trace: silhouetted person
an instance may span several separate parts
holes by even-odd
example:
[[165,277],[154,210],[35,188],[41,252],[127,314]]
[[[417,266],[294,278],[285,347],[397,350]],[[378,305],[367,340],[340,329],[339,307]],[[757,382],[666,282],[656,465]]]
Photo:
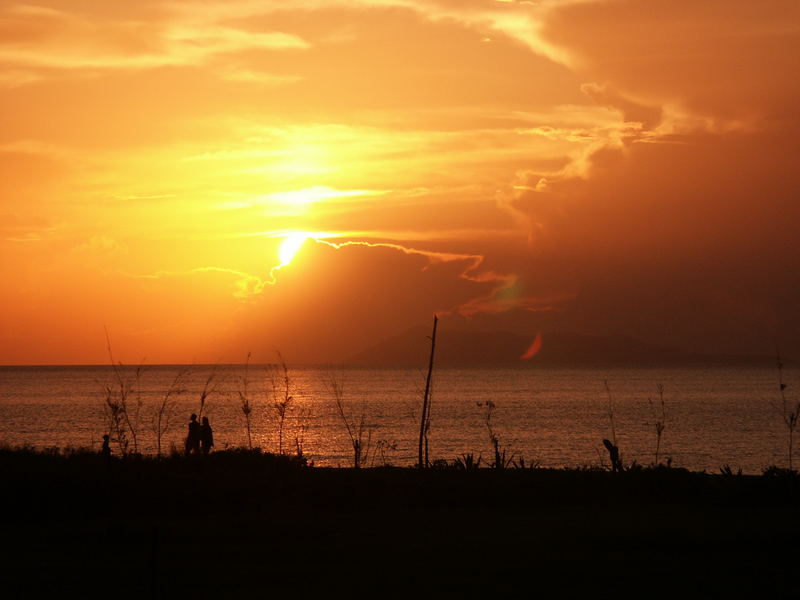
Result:
[[208,417],[202,417],[202,424],[200,428],[200,442],[203,455],[208,455],[212,446],[214,446],[213,437],[213,431],[209,423]]
[[201,426],[197,419],[197,414],[191,413],[190,420],[188,427],[188,433],[185,442],[185,449],[186,455],[193,454],[199,454],[200,450]]
[[101,449],[101,454],[105,459],[109,459],[111,456],[110,437],[107,433],[103,437],[103,441]]
[[622,472],[623,470],[621,461],[619,455],[619,451],[618,446],[614,445],[611,441],[607,439],[603,439],[603,444],[606,448],[608,450],[613,472]]

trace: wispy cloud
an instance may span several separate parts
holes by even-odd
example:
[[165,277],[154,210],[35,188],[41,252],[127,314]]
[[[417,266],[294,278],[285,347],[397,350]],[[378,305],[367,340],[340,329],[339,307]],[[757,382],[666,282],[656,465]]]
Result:
[[70,151],[54,144],[34,139],[24,139],[0,144],[0,153],[15,153],[28,154],[52,157],[61,157],[72,154]]
[[45,77],[41,74],[29,70],[25,70],[11,69],[13,70],[0,71],[0,87],[9,88],[16,88],[42,81]]
[[261,206],[266,214],[275,215],[291,215],[304,213],[314,204],[325,201],[332,200],[363,198],[370,198],[387,194],[389,191],[379,190],[345,190],[337,189],[326,186],[315,186],[307,188],[270,193],[250,200],[251,206]]
[[12,5],[3,11],[7,19],[18,31],[34,31],[35,34],[14,36],[0,41],[0,62],[8,65],[0,76],[0,80],[20,85],[33,82],[42,77],[43,73],[31,73],[31,69],[62,70],[148,69],[169,66],[197,66],[205,63],[215,56],[253,50],[301,50],[309,48],[310,44],[297,35],[278,31],[251,31],[213,23],[198,25],[168,18],[163,22],[147,22],[122,18],[112,19],[29,6]]
[[197,268],[179,271],[175,271],[161,270],[151,274],[131,276],[137,279],[147,279],[156,280],[178,278],[192,276],[200,274],[220,274],[230,277],[233,281],[234,290],[232,295],[237,298],[246,299],[259,294],[263,291],[266,285],[273,283],[255,275],[232,269],[211,266]]
[[301,81],[304,79],[301,75],[296,75],[276,74],[252,69],[240,68],[230,68],[232,69],[223,70],[221,74],[222,79],[234,82],[256,84],[266,86],[276,86],[287,85]]
[[25,217],[14,214],[2,214],[0,217],[0,240],[12,242],[37,242],[41,241],[55,233],[59,228],[59,226],[42,217]]
[[[548,41],[541,33],[546,14],[555,7],[591,1],[587,0],[543,0],[536,2],[498,2],[491,0],[480,2],[453,2],[430,0],[305,0],[301,9],[308,11],[328,9],[333,7],[358,9],[369,8],[400,8],[413,11],[432,21],[453,21],[477,30],[505,36],[527,47],[532,51],[562,64],[569,64],[572,59],[563,48]],[[194,19],[199,22],[215,22],[223,19],[244,18],[286,10],[286,3],[278,0],[244,0],[236,2],[173,3],[170,8],[177,13]]]

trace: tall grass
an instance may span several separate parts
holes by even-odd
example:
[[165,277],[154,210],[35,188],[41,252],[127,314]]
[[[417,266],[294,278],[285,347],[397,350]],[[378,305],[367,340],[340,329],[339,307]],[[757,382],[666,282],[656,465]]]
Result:
[[326,384],[333,399],[338,414],[346,430],[353,452],[353,467],[358,469],[367,463],[371,448],[372,428],[367,424],[366,407],[366,402],[362,403],[360,415],[356,416],[345,407],[343,384],[340,379],[333,374]]
[[248,449],[253,450],[252,439],[251,417],[253,410],[249,393],[249,385],[248,372],[251,353],[248,352],[245,365],[244,372],[239,381],[240,386],[237,392],[239,399],[239,406],[244,418]]
[[132,450],[136,455],[139,451],[138,438],[141,409],[143,404],[139,385],[143,366],[137,367],[132,377],[125,376],[122,363],[117,363],[114,358],[109,333],[105,330],[108,354],[113,373],[113,382],[104,385],[103,410],[106,422],[106,429],[111,438],[117,445],[121,455],[126,456]]
[[484,402],[477,402],[478,406],[484,408],[484,422],[487,429],[494,456],[494,460],[490,467],[497,469],[504,469],[513,464],[513,455],[507,455],[506,449],[501,446],[499,438],[492,424],[492,418],[496,406],[493,401],[489,400]]
[[184,384],[189,375],[189,371],[186,368],[178,372],[160,401],[153,407],[151,424],[153,432],[156,438],[157,457],[162,456],[162,441],[163,437],[172,427],[174,423],[175,410],[178,397],[186,392]]
[[606,391],[606,397],[607,401],[606,408],[606,415],[609,420],[611,435],[611,440],[614,445],[617,445],[617,441],[614,409],[613,404],[613,396],[607,380],[604,380],[604,387]]
[[656,443],[654,455],[654,466],[658,466],[661,443],[663,433],[666,426],[666,406],[664,398],[664,391],[663,384],[657,384],[658,404],[654,405],[652,398],[648,398],[649,405],[656,411],[656,417],[653,425],[656,436]]
[[[279,361],[278,365],[269,365],[267,368],[267,376],[271,389],[271,407],[277,422],[278,434],[278,454],[284,454],[284,433],[287,416],[294,400],[293,385],[287,365],[283,356],[277,349],[276,351]],[[302,453],[301,445],[297,444],[298,452]],[[298,440],[296,437],[296,444]]]
[[613,396],[607,380],[604,380],[604,386],[606,391],[607,401],[606,413],[609,420],[611,435],[611,440],[605,439],[602,442],[608,452],[612,471],[619,472],[623,471],[623,466],[617,441],[617,434],[616,429]]
[[219,391],[219,380],[217,376],[216,365],[212,370],[212,371],[205,380],[203,388],[200,393],[199,400],[198,418],[201,422],[205,412],[208,399]]
[[797,425],[800,418],[800,400],[792,403],[787,400],[786,393],[787,385],[783,379],[783,364],[779,353],[777,359],[778,381],[778,386],[781,404],[780,405],[780,412],[783,422],[787,429],[787,454],[788,470],[793,471],[793,440]]

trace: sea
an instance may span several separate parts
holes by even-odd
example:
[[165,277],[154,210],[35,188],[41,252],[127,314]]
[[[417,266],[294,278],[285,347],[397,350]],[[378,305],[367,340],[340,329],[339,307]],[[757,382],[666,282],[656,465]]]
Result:
[[[421,407],[427,373],[413,369],[372,369],[261,365],[155,365],[142,367],[82,366],[46,366],[0,367],[0,446],[99,450],[103,434],[112,433],[112,452],[121,453],[109,416],[109,405],[125,400],[129,424],[124,424],[129,451],[156,455],[160,436],[162,454],[182,450],[191,412],[208,416],[217,449],[254,446],[270,452],[301,453],[317,467],[353,466],[353,440],[360,440],[366,466],[410,466],[418,461]],[[651,465],[657,462],[697,471],[716,472],[725,467],[756,475],[771,466],[788,467],[788,435],[777,367],[717,367],[655,368],[444,368],[433,371],[427,448],[428,460],[480,460],[483,467],[495,460],[494,439],[507,462],[553,468],[603,467],[609,464],[603,439],[615,440],[625,464]],[[788,410],[800,402],[800,368],[782,370]]]

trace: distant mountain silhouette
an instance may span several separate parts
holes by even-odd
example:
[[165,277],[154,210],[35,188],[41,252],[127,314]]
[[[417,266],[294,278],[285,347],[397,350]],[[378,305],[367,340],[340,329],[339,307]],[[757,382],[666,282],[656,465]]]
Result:
[[[520,358],[534,342],[535,335],[524,335],[507,332],[475,332],[441,329],[437,336],[436,365],[448,367],[514,366],[524,367],[541,365],[576,366],[606,365],[625,366],[659,366],[705,364],[754,364],[771,365],[775,359],[767,357],[714,355],[690,353],[679,349],[651,344],[626,336],[593,336],[570,333],[543,333],[541,339],[541,348],[533,358],[526,360]],[[368,367],[426,367],[430,348],[429,331],[424,328],[414,328],[400,335],[380,342],[350,357],[344,364]]]

